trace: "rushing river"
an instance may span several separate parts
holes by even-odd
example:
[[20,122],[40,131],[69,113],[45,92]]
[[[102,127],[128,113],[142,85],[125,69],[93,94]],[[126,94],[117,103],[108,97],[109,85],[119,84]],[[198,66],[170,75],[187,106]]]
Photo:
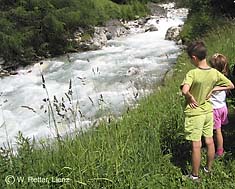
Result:
[[[80,53],[76,53],[48,60],[44,60],[42,66],[38,63],[31,67],[19,70],[17,75],[6,77],[0,80],[0,146],[7,141],[13,144],[19,130],[24,136],[37,138],[47,136],[51,137],[55,136],[55,129],[53,119],[53,115],[50,110],[50,102],[55,116],[59,133],[73,132],[75,128],[82,128],[92,125],[95,121],[103,116],[118,115],[127,107],[135,104],[138,99],[150,93],[154,84],[160,81],[166,72],[174,64],[177,57],[180,52],[180,48],[172,41],[163,40],[168,27],[182,25],[188,12],[184,10],[173,11],[171,10],[167,18],[161,18],[158,23],[154,17],[147,22],[157,25],[158,31],[141,33],[135,32],[127,36],[118,38],[114,40],[110,40],[107,46],[99,50]],[[43,88],[43,83],[41,74],[45,80],[45,88]]]

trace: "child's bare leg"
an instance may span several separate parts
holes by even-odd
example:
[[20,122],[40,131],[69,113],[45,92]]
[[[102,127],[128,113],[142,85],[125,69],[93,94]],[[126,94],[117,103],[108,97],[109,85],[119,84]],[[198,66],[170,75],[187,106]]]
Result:
[[205,140],[205,142],[207,146],[207,168],[210,172],[211,169],[215,154],[215,149],[214,144],[213,137],[206,137]]
[[201,158],[201,148],[202,144],[201,141],[192,141],[192,173],[194,176],[198,176],[199,175],[199,171]]
[[216,133],[217,147],[217,151],[219,149],[223,149],[223,138],[221,128],[217,128],[219,129],[216,129]]

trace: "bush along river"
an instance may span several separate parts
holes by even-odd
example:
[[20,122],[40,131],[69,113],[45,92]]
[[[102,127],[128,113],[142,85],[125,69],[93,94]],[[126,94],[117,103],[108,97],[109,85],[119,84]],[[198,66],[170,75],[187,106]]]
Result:
[[7,142],[14,145],[17,134],[20,130],[24,136],[37,139],[43,137],[53,138],[58,134],[72,133],[79,129],[86,128],[96,123],[102,118],[108,118],[114,116],[118,116],[129,107],[137,104],[138,99],[150,93],[156,84],[161,82],[166,72],[171,68],[180,52],[180,46],[175,41],[165,40],[165,36],[169,27],[182,25],[187,16],[187,9],[173,9],[170,3],[163,5],[167,11],[167,16],[151,16],[145,23],[153,28],[147,31],[142,27],[135,25],[135,21],[130,22],[130,34],[109,40],[106,46],[99,50],[79,53],[75,53],[39,62],[33,66],[17,70],[17,74],[1,78],[0,83],[0,147]]

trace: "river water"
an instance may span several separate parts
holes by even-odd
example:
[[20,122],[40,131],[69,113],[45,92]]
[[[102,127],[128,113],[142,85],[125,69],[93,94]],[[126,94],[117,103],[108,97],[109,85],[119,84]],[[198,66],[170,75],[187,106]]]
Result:
[[[127,107],[137,103],[138,99],[149,94],[156,83],[160,82],[165,73],[171,68],[180,52],[180,48],[172,41],[164,40],[165,34],[168,28],[172,26],[177,26],[183,23],[187,15],[187,11],[183,9],[174,10],[169,8],[168,18],[160,18],[159,23],[154,16],[148,22],[157,26],[158,31],[141,33],[139,29],[133,29],[132,34],[109,41],[107,46],[99,50],[80,53],[75,53],[60,57],[42,61],[43,64],[36,63],[34,66],[18,70],[19,74],[17,75],[6,77],[0,80],[0,146],[7,141],[14,144],[18,131],[22,132],[24,136],[38,138],[47,136],[51,138],[55,136],[55,128],[49,102],[51,104],[59,133],[62,134],[73,132],[77,128],[86,128],[93,124],[95,120],[113,115],[120,115]],[[45,88],[43,88],[42,74],[45,81]]]

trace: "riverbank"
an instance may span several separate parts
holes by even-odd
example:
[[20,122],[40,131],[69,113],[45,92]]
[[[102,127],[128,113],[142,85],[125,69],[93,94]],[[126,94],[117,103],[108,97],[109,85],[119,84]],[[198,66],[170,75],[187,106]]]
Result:
[[[226,139],[225,149],[226,153],[222,159],[215,161],[212,174],[206,175],[201,170],[201,183],[196,183],[188,180],[183,176],[190,168],[189,146],[184,139],[183,132],[183,116],[184,98],[180,95],[179,86],[182,81],[185,74],[191,67],[190,61],[185,53],[179,56],[174,71],[173,76],[165,81],[165,85],[159,88],[151,95],[143,99],[140,103],[138,107],[123,114],[120,120],[115,120],[108,123],[103,123],[87,132],[79,134],[72,139],[69,137],[57,143],[49,144],[45,141],[40,141],[40,147],[28,139],[19,138],[18,152],[15,156],[7,149],[1,150],[0,163],[1,168],[0,181],[1,188],[23,188],[46,187],[56,188],[60,187],[65,188],[121,188],[211,188],[218,186],[222,188],[234,188],[235,163],[234,148],[231,148],[232,143]],[[209,57],[215,52],[219,52],[225,54],[231,63],[235,56],[235,35],[234,37],[235,27],[232,25],[225,25],[209,33],[204,39],[208,48]],[[203,166],[205,163],[206,155],[203,149],[202,162]],[[231,127],[231,131],[228,133],[234,133],[234,129]],[[18,181],[17,178],[24,178],[25,180]]]
[[[137,16],[135,20],[112,19],[108,21],[102,26],[90,26],[91,33],[87,34],[85,29],[80,28],[74,32],[73,37],[66,39],[74,44],[73,50],[71,51],[60,53],[61,55],[44,57],[44,56],[38,57],[30,62],[31,66],[41,61],[41,62],[61,56],[68,54],[67,55],[68,60],[70,63],[70,54],[73,53],[82,53],[82,52],[99,50],[109,45],[109,41],[120,37],[124,37],[136,33],[140,33],[158,31],[159,28],[157,28],[156,23],[158,23],[160,19],[167,18],[171,19],[175,17],[180,17],[184,18],[188,11],[188,10],[183,8],[179,9],[175,8],[175,3],[161,4],[152,3],[148,3],[148,8],[151,12],[145,17],[141,17]],[[19,61],[17,65],[10,65],[1,58],[0,61],[0,78],[12,75],[18,74],[17,69],[22,68],[27,65],[22,65]],[[179,33],[182,29],[182,24],[168,29],[165,39],[176,41],[177,45],[182,45],[182,42],[179,36]],[[154,18],[157,22],[155,23],[148,22]]]
[[[9,71],[17,69],[18,67],[30,65],[34,62],[72,52],[79,52],[97,49],[104,45],[101,37],[105,38],[107,34],[109,40],[113,37],[125,34],[129,30],[124,26],[126,21],[142,18],[157,12],[160,16],[165,14],[165,10],[155,4],[151,4],[151,8],[148,8],[147,3],[138,0],[134,1],[127,1],[124,3],[116,3],[110,0],[98,0],[83,2],[79,0],[67,1],[59,1],[49,0],[46,3],[40,0],[32,3],[28,2],[21,3],[17,2],[8,3],[3,1],[1,8],[2,18],[0,21],[1,25],[0,50],[0,55],[5,61],[0,60],[0,64],[4,70],[8,70]],[[101,32],[99,27],[106,28],[107,30]]]

